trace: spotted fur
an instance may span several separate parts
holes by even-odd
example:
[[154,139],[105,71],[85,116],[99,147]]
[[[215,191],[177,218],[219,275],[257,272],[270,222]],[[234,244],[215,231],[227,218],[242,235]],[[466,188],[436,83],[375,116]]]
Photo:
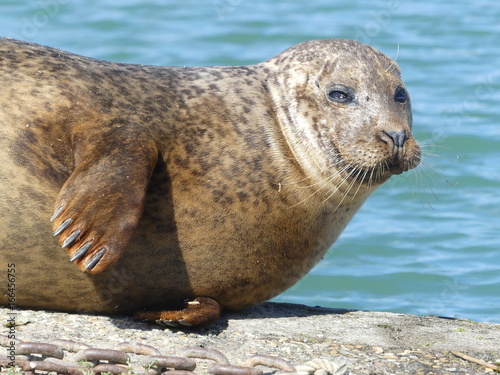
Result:
[[[16,265],[17,306],[81,312],[122,312],[188,298],[208,297],[233,310],[263,302],[294,284],[319,261],[369,194],[389,177],[415,167],[420,159],[419,147],[411,135],[411,104],[394,101],[395,90],[403,85],[397,65],[386,56],[368,46],[348,40],[325,40],[302,43],[259,65],[232,67],[162,67],[120,64],[87,58],[47,47],[8,39],[0,39],[0,208],[0,263]],[[329,99],[328,93],[340,85],[354,92],[348,104]],[[397,147],[393,134],[404,134],[404,145]],[[2,293],[0,304],[9,303]]]

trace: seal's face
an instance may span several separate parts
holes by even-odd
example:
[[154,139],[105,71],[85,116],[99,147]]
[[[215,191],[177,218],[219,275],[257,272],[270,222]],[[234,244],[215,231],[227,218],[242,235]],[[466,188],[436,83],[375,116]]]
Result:
[[376,187],[393,175],[416,167],[420,160],[420,149],[411,134],[412,120],[410,98],[400,77],[399,69],[394,61],[370,47],[360,43],[344,40],[331,40],[331,48],[325,50],[325,44],[309,43],[297,46],[296,59],[292,49],[286,52],[293,57],[280,61],[279,56],[276,63],[289,69],[289,74],[281,74],[281,78],[270,80],[271,93],[277,108],[278,117],[288,143],[299,163],[310,177],[323,181],[327,178],[337,186],[345,184],[351,189],[353,185],[369,187]]
[[367,66],[347,58],[340,58],[332,63],[326,62],[323,70],[316,80],[315,85],[317,104],[323,103],[325,117],[318,122],[312,121],[312,125],[318,136],[327,138],[332,144],[330,150],[331,159],[326,161],[333,164],[345,174],[364,182],[382,182],[392,175],[406,171],[417,166],[420,159],[419,147],[411,134],[411,126],[412,120],[410,98],[397,72],[390,66]]

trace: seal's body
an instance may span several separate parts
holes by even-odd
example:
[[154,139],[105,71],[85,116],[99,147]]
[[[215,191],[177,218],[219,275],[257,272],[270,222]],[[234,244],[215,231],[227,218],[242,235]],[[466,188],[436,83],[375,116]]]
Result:
[[[190,298],[209,297],[228,309],[241,309],[269,299],[294,284],[318,262],[371,192],[392,175],[415,167],[420,159],[419,147],[411,136],[411,113],[409,100],[394,62],[367,45],[345,40],[327,40],[302,43],[263,63],[244,67],[160,67],[119,64],[86,58],[50,48],[8,39],[0,39],[0,211],[0,263],[16,265],[16,306],[57,310],[113,313],[124,312]],[[9,303],[2,291],[0,304]]]

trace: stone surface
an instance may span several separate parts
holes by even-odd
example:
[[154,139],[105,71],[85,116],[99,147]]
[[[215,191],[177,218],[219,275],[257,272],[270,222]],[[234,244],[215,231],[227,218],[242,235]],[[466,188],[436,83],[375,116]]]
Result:
[[[251,356],[256,354],[276,356],[286,359],[295,365],[301,365],[311,360],[320,358],[332,361],[341,356],[347,358],[350,372],[357,374],[485,374],[486,368],[455,357],[450,351],[457,351],[491,363],[500,357],[500,325],[466,320],[425,317],[392,313],[353,311],[287,304],[266,303],[245,311],[224,313],[220,321],[207,329],[196,332],[168,329],[136,321],[128,317],[116,316],[97,316],[23,310],[14,310],[16,323],[14,334],[16,338],[24,341],[47,342],[56,339],[67,339],[85,343],[93,347],[113,349],[120,342],[132,342],[151,345],[157,348],[165,355],[179,355],[185,347],[200,347],[219,350],[227,356],[231,364],[240,365]],[[6,325],[11,311],[2,307],[0,314],[4,326],[0,334],[5,336],[11,330]],[[210,361],[199,359],[196,373],[207,374]],[[276,369],[263,367],[264,373],[270,373]]]

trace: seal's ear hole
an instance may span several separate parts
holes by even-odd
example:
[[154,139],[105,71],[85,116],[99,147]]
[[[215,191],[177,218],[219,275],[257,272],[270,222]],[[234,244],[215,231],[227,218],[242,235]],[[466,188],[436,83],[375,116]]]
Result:
[[326,95],[327,99],[331,102],[347,104],[355,101],[355,93],[353,89],[347,86],[343,85],[335,85],[327,90]]
[[399,86],[396,89],[394,96],[394,99],[396,102],[404,104],[405,103],[408,101],[408,95],[406,91],[403,87]]

